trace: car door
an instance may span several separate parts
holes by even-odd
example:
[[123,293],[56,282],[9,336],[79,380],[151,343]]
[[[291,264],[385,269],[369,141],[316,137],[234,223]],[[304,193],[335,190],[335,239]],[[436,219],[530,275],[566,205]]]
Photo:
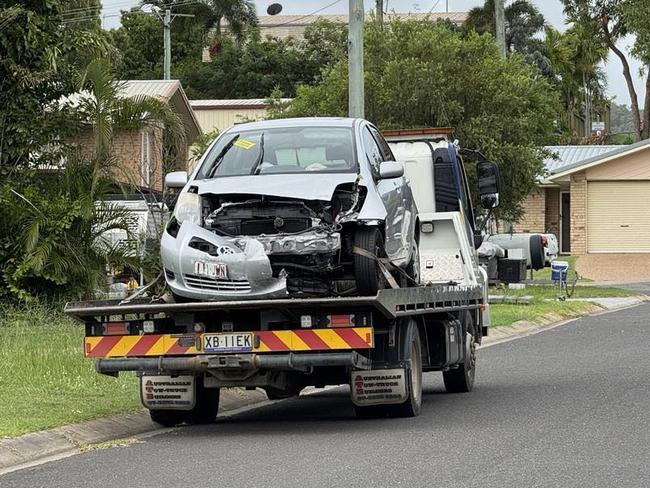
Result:
[[403,195],[404,177],[384,179],[378,179],[380,163],[384,161],[394,159],[388,148],[388,154],[384,154],[373,132],[381,137],[373,126],[368,125],[363,128],[362,139],[366,155],[376,178],[376,188],[387,212],[385,224],[385,248],[387,256],[390,260],[399,264],[408,258],[409,248],[405,244],[406,239],[404,234],[405,214]]

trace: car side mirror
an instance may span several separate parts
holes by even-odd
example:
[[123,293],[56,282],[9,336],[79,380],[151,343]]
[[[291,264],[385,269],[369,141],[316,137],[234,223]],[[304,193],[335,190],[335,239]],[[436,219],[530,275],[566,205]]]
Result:
[[186,171],[174,171],[176,172],[171,172],[166,175],[165,180],[165,186],[168,188],[182,189],[187,183],[188,179],[188,175]]
[[382,179],[398,178],[404,175],[404,167],[403,163],[395,161],[385,161],[380,164],[379,173],[379,178]]
[[479,196],[482,206],[487,209],[492,209],[498,207],[499,203],[500,178],[498,166],[494,162],[486,160],[477,162],[477,172]]

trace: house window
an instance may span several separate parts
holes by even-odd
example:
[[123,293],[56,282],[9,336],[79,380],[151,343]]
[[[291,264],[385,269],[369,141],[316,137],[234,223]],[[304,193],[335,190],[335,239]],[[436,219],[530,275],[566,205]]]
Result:
[[140,181],[140,185],[146,187],[150,187],[151,183],[152,174],[151,143],[151,137],[150,132],[145,130],[141,132],[141,160]]

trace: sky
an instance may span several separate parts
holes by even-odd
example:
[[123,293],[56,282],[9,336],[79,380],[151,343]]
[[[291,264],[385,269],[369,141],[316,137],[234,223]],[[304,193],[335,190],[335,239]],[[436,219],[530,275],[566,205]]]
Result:
[[[269,3],[278,2],[284,6],[281,14],[308,14],[320,9],[320,13],[327,14],[347,13],[348,5],[347,0],[254,0],[260,14],[265,13]],[[384,0],[385,8],[392,11],[401,12],[444,12],[448,5],[449,11],[467,11],[473,7],[482,5],[484,0]],[[608,95],[614,97],[617,103],[630,105],[630,98],[622,72],[622,66],[618,58],[611,53],[605,65],[608,81]],[[102,0],[104,17],[103,22],[105,28],[119,27],[119,11],[124,10],[139,4],[139,0]],[[560,30],[566,29],[565,20],[561,0],[533,0],[548,22]],[[644,88],[644,82],[639,75],[640,63],[629,56],[630,67],[633,74],[637,93],[640,99],[639,103],[643,104]],[[374,0],[364,0],[367,9],[372,9],[375,4]],[[627,48],[632,40],[628,39],[621,43],[620,47]]]

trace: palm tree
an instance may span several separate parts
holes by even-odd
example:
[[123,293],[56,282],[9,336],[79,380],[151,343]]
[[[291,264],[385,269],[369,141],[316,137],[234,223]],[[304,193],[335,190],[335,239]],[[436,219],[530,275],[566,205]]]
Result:
[[203,0],[210,11],[204,20],[206,26],[210,28],[214,28],[217,36],[221,36],[224,21],[227,22],[229,31],[239,40],[243,35],[245,28],[249,26],[255,26],[257,23],[257,15],[255,6],[253,1],[249,0]]
[[17,205],[4,214],[0,223],[17,231],[22,250],[13,254],[19,257],[4,276],[10,290],[20,299],[27,299],[34,293],[75,295],[81,297],[90,297],[105,281],[107,268],[127,268],[138,271],[144,257],[123,246],[123,242],[114,242],[109,235],[111,231],[119,231],[132,241],[127,218],[127,209],[107,200],[107,196],[121,186],[114,177],[121,162],[115,159],[111,150],[113,135],[117,130],[139,130],[152,125],[163,126],[173,146],[183,146],[185,141],[184,127],[180,119],[164,101],[148,96],[126,98],[120,95],[120,85],[113,77],[106,61],[99,59],[90,63],[80,80],[81,94],[73,105],[81,121],[92,126],[94,139],[93,154],[83,154],[77,149],[69,149],[65,165],[60,169],[43,172],[37,187],[28,187],[25,193],[13,192]]
[[[545,20],[543,16],[532,2],[525,0],[516,0],[505,8],[504,13],[506,24],[506,40],[507,52],[513,51],[525,54],[535,50],[534,36],[542,31],[545,25]],[[485,0],[484,6],[470,9],[463,27],[468,31],[474,30],[479,33],[489,32],[494,34],[496,29],[495,10],[495,0]]]

